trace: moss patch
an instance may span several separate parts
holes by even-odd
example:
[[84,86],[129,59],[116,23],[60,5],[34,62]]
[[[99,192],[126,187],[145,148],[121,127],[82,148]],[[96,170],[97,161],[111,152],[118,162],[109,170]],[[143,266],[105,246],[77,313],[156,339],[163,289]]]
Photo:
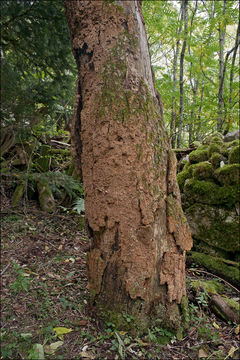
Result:
[[210,158],[213,153],[220,153],[221,151],[221,146],[219,144],[215,143],[211,143],[209,146],[208,151],[208,158]]
[[240,250],[239,238],[239,225],[238,216],[234,212],[227,210],[203,204],[195,204],[187,209],[185,213],[187,217],[190,227],[192,231],[192,236],[197,239],[203,241],[211,246],[221,249],[228,252],[234,252]]
[[209,255],[203,254],[196,252],[189,252],[187,256],[187,263],[191,264],[194,263],[196,264],[204,267],[208,270],[219,276],[224,278],[224,279],[237,286],[239,286],[239,281],[240,273],[239,269],[232,266],[229,266],[225,264],[224,259],[213,257]]
[[229,164],[240,164],[240,145],[235,147],[230,151],[229,158]]
[[223,156],[219,153],[215,152],[213,153],[212,154],[210,160],[209,160],[214,168],[216,169],[220,166],[220,162],[223,160]]
[[214,174],[215,178],[223,185],[239,185],[240,175],[240,164],[233,164],[229,165],[226,165],[221,168],[217,169]]
[[178,174],[177,177],[178,184],[181,192],[183,191],[184,186],[186,179],[190,178],[191,176],[189,171],[188,170],[184,170]]
[[210,162],[204,161],[206,162],[201,162],[195,165],[195,166],[193,169],[193,177],[200,180],[211,178],[213,175],[213,168]]
[[202,150],[198,148],[198,149],[194,151],[189,154],[189,161],[192,165],[193,164],[201,162],[209,160],[208,159],[208,153],[207,149],[203,150],[205,149]]
[[227,208],[232,208],[236,202],[240,195],[240,190],[238,186],[219,186],[213,182],[207,181],[202,181],[194,179],[189,179],[184,186],[184,193],[189,201],[193,204],[195,202],[206,204],[217,205],[222,205]]
[[190,284],[191,286],[195,291],[196,292],[200,289],[204,289],[206,292],[211,294],[222,293],[224,290],[224,285],[217,280],[213,279],[215,280],[192,280]]

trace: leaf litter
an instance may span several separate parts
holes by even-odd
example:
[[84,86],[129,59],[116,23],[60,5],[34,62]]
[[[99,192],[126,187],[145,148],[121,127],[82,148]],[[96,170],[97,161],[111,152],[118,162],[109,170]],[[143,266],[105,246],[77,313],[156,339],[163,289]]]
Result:
[[[166,345],[160,345],[157,330],[151,329],[150,333],[141,337],[134,337],[123,331],[116,331],[112,323],[104,329],[100,326],[98,320],[91,317],[88,307],[88,299],[89,295],[86,266],[86,252],[89,247],[89,240],[77,214],[62,214],[58,213],[49,215],[39,210],[32,204],[23,212],[7,208],[2,216],[2,227],[1,268],[2,283],[1,340],[1,359],[120,359],[197,359],[201,358],[210,359],[239,359],[239,324],[227,323],[218,318],[200,303],[196,303],[193,298],[192,289],[188,287],[189,304],[191,316],[189,328],[182,340],[173,339]],[[193,279],[211,279],[211,276],[200,272],[193,275],[191,271],[187,277]],[[238,294],[226,286],[226,292],[236,298]]]

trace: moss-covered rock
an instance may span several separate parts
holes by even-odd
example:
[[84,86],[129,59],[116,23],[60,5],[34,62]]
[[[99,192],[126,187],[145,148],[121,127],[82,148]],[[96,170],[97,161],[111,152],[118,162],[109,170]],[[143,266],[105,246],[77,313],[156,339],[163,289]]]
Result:
[[187,170],[191,165],[189,161],[187,161],[184,166],[183,169],[183,171]]
[[210,162],[206,161],[205,162],[201,162],[195,165],[192,171],[192,174],[195,179],[199,179],[200,180],[212,178],[213,174],[213,168]]
[[236,146],[230,151],[229,158],[229,164],[240,164],[240,145],[239,145],[237,146]]
[[221,144],[223,142],[223,138],[224,138],[222,134],[218,132],[217,132],[213,134],[205,137],[204,141],[203,139],[203,144],[206,145],[206,144],[208,145],[213,142]]
[[208,158],[210,158],[213,153],[220,153],[221,151],[221,146],[219,144],[215,143],[211,143],[208,148]]
[[236,146],[239,146],[240,144],[240,140],[238,139],[236,139],[230,142],[224,143],[224,145],[227,149],[231,149]]
[[189,161],[192,165],[193,164],[201,162],[209,160],[208,159],[208,150],[206,149],[197,149],[189,154]]
[[210,245],[204,241],[200,241],[195,239],[194,244],[194,250],[198,252],[204,253],[215,257],[220,257],[226,259],[230,258],[229,257],[229,252],[226,251],[215,247]]
[[223,139],[221,137],[217,136],[213,136],[211,140],[211,145],[213,143],[221,145],[223,144]]
[[195,204],[188,208],[185,212],[191,231],[193,238],[200,240],[216,248],[222,249],[224,251],[233,253],[240,250],[239,235],[239,220],[236,212],[229,210],[223,208],[215,207],[205,204]]
[[215,169],[219,168],[220,164],[220,162],[224,159],[222,155],[220,153],[214,152],[211,156],[209,160],[211,163],[214,169]]
[[231,265],[227,265],[224,259],[210,256],[210,255],[200,253],[191,251],[187,255],[187,264],[191,264],[193,263],[204,267],[208,270],[217,275],[223,278],[233,284],[237,286],[239,286],[239,282],[240,274],[239,268],[236,267]]
[[235,204],[240,195],[240,190],[238,186],[220,186],[210,181],[201,181],[194,179],[190,179],[187,181],[185,181],[184,189],[184,193],[185,197],[189,200],[190,204],[196,203],[214,205],[221,205],[229,209],[235,206]]
[[229,165],[225,165],[221,168],[217,169],[214,173],[214,177],[218,180],[220,184],[225,185],[239,185],[240,175],[240,164],[233,164]]
[[190,178],[190,176],[191,176],[189,171],[188,170],[184,170],[182,171],[177,175],[177,179],[180,190],[181,191],[183,191],[184,186],[186,179]]

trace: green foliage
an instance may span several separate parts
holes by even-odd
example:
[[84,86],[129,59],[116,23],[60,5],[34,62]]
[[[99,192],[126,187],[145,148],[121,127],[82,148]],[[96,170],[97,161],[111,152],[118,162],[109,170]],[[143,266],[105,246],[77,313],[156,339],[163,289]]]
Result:
[[[46,181],[50,187],[52,192],[58,194],[60,194],[63,189],[64,189],[69,196],[74,198],[80,195],[83,195],[83,189],[82,185],[79,181],[74,179],[73,177],[66,174],[62,172],[56,171],[55,172],[49,171],[51,172],[41,173],[34,173],[29,175],[28,178],[35,181],[36,182],[42,181]],[[24,178],[27,175],[23,175]]]
[[16,294],[23,291],[28,292],[31,284],[31,281],[27,274],[24,271],[18,264],[14,263],[13,264],[13,268],[16,274],[16,280],[9,285],[9,288],[14,292],[12,293]]
[[27,133],[37,127],[41,127],[46,131],[67,121],[72,111],[74,88],[74,84],[76,73],[75,66],[70,46],[68,30],[65,18],[63,1],[34,0],[36,1],[24,0],[18,1],[2,0],[1,5],[1,59],[2,75],[1,79],[3,91],[1,95],[2,105],[1,121],[3,125],[13,125],[18,132]]
[[[219,28],[226,26],[226,34],[224,48],[224,52],[226,63],[223,87],[224,117],[224,127],[230,131],[238,127],[238,116],[237,101],[239,97],[238,74],[237,64],[239,60],[239,52],[237,52],[235,64],[232,64],[233,50],[226,61],[226,54],[228,50],[234,47],[238,20],[238,9],[237,2],[231,1],[217,1],[212,0],[205,2],[188,1],[188,32],[184,65],[184,112],[182,146],[186,145],[187,141],[202,140],[206,134],[213,134],[216,130],[219,116],[218,112],[219,74]],[[180,54],[184,37],[184,27],[181,18],[181,1],[159,1],[143,0],[143,11],[150,48],[151,56],[156,79],[156,86],[163,99],[165,119],[169,133],[173,112],[173,104],[175,104],[176,116],[176,126],[172,135],[176,135],[179,125],[179,112],[180,98],[179,94]],[[178,50],[178,55],[176,66],[176,81],[174,77],[174,58]],[[223,10],[224,3],[226,7],[224,15]]]

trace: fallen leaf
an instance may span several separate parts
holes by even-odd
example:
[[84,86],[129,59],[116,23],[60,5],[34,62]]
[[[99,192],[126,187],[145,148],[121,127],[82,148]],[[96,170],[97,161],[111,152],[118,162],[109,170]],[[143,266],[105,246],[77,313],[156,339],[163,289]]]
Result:
[[212,326],[213,324],[214,328],[219,329],[221,327],[215,322],[213,322]]
[[34,359],[40,360],[44,360],[45,359],[44,355],[44,351],[43,346],[42,344],[35,344],[33,348],[34,354]]
[[149,344],[145,342],[141,341],[143,340],[137,339],[137,343],[138,342],[140,346],[148,346]]
[[49,345],[45,345],[44,348],[45,353],[49,354],[50,355],[54,355],[54,354],[60,346],[62,346],[64,342],[62,341],[59,341],[52,343]]
[[62,250],[63,249],[63,245],[59,245],[58,250]]
[[240,325],[238,325],[235,330],[235,334],[238,335],[240,331]]
[[95,359],[95,356],[92,352],[88,351],[90,352],[82,351],[79,355],[83,358],[91,359]]
[[81,326],[83,326],[87,325],[88,321],[89,320],[81,320],[77,323]]
[[207,358],[209,356],[206,351],[202,348],[200,348],[198,353],[198,357],[199,359],[202,358]]
[[233,357],[234,353],[237,349],[233,346],[232,346],[229,351],[228,354],[228,356]]
[[58,337],[62,340],[63,340],[64,336],[62,335],[69,333],[73,331],[70,327],[70,329],[63,327],[55,327],[53,330],[55,331]]

